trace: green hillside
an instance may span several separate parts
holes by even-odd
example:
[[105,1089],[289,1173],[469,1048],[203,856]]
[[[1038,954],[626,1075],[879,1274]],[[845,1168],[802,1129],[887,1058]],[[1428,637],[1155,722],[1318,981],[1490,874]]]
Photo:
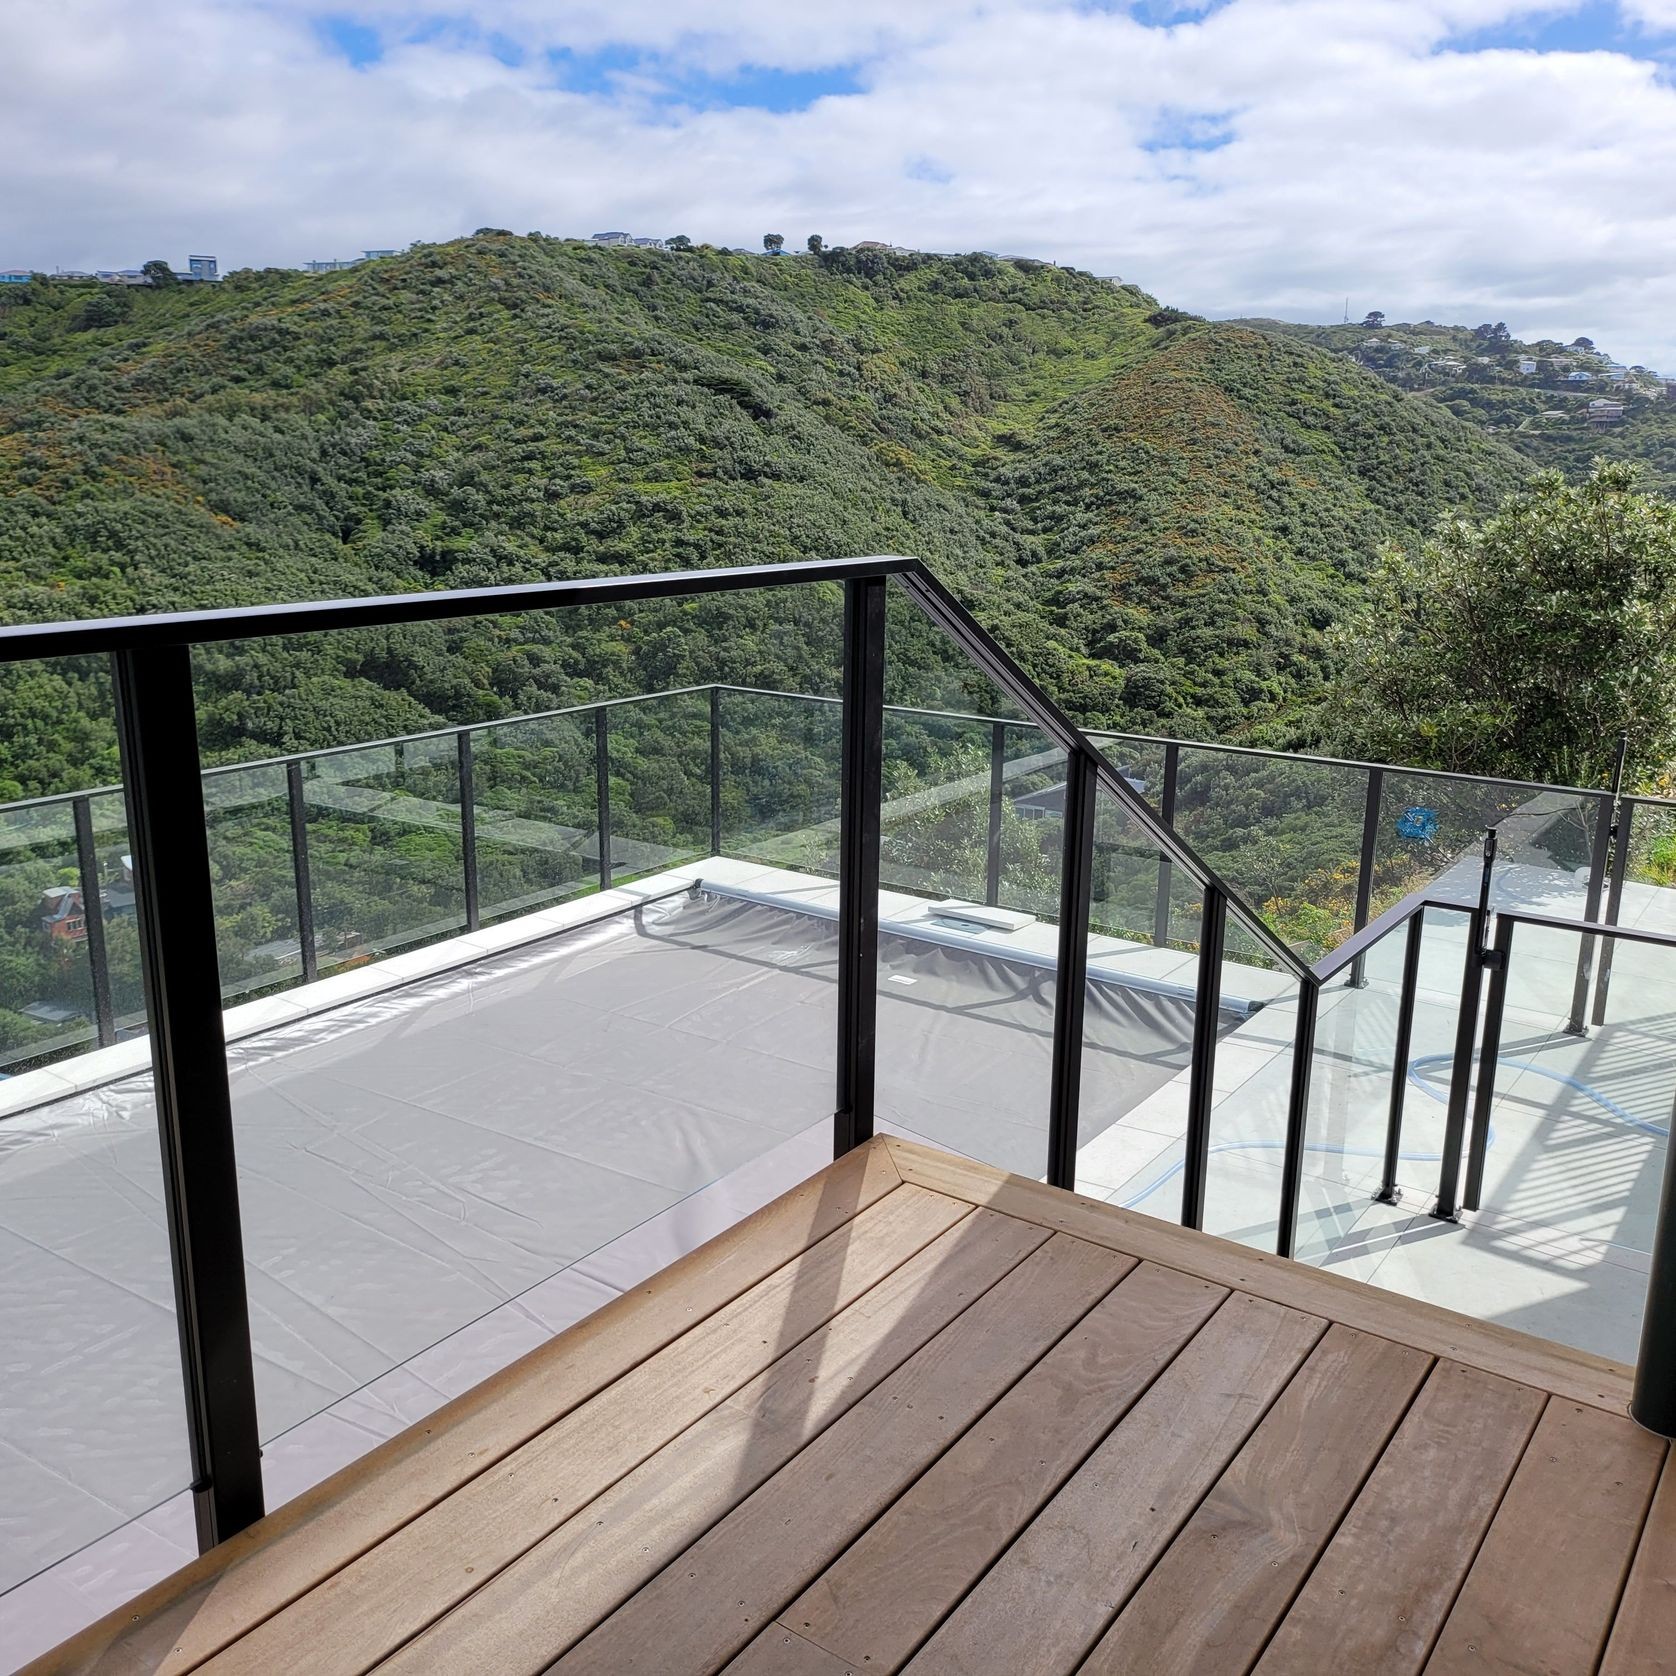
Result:
[[[0,306],[0,610],[17,620],[877,552],[915,552],[930,561],[1043,682],[1088,722],[1275,739],[1298,727],[1325,669],[1322,632],[1353,596],[1380,540],[1416,534],[1449,508],[1485,509],[1528,468],[1496,439],[1329,352],[1255,331],[1181,318],[1137,290],[1037,263],[830,251],[821,259],[600,249],[574,242],[488,233],[323,278],[273,271],[232,275],[221,285],[123,293],[111,321],[99,287],[36,282]],[[622,618],[492,620],[206,655],[201,690],[206,746],[220,758],[318,746],[710,678],[815,688],[833,679],[832,598],[662,605]],[[0,791],[35,793],[112,777],[115,765],[102,670],[59,667],[0,674]],[[892,647],[896,691],[948,690],[927,633],[903,628]]]
[[[1642,467],[1646,487],[1676,495],[1676,406],[1671,383],[1646,367],[1630,366],[1615,372],[1611,355],[1589,339],[1521,341],[1493,322],[1470,328],[1427,323],[1312,325],[1256,319],[1242,324],[1288,341],[1334,352],[1491,434],[1542,467],[1560,469],[1575,479],[1585,475],[1595,457],[1632,462]],[[1591,404],[1605,401],[1623,410],[1603,419],[1592,415]]]

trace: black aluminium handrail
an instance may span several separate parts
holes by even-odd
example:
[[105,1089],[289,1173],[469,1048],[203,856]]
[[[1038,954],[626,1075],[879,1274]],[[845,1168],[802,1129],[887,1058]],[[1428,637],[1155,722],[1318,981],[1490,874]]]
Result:
[[1315,982],[1312,972],[1297,954],[1267,926],[1245,895],[1218,875],[1185,840],[1168,827],[1094,744],[1015,664],[942,583],[918,564],[911,571],[897,573],[897,581],[911,599],[977,663],[986,675],[1028,713],[1035,724],[1066,752],[1091,757],[1096,782],[1145,828],[1149,840],[1204,887],[1219,890],[1276,962],[1303,985]]
[[[0,628],[0,662],[103,653],[112,655],[140,905],[141,955],[151,1026],[159,1130],[165,1142],[164,1187],[183,1361],[193,1399],[189,1421],[201,1541],[224,1540],[262,1511],[247,1302],[229,1277],[245,1263],[233,1154],[227,1067],[220,1029],[196,1031],[202,1013],[219,1009],[213,911],[192,690],[192,645],[804,584],[842,584],[844,595],[844,765],[840,818],[840,986],[836,1144],[841,1150],[872,1131],[872,1011],[877,989],[876,959],[885,584],[890,578],[1067,756],[1066,840],[1061,859],[1061,961],[1054,998],[1054,1073],[1049,1114],[1047,1176],[1056,1186],[1075,1186],[1085,936],[1096,792],[1103,789],[1169,865],[1179,866],[1205,889],[1210,913],[1230,906],[1278,967],[1299,985],[1276,1246],[1287,1257],[1295,1245],[1317,1014],[1324,978],[1271,930],[1252,906],[1163,821],[1093,740],[1038,688],[918,559],[886,556],[63,623]],[[1189,1108],[1209,1112],[1216,1043],[1199,1025],[1216,987],[1201,979],[1194,1028],[1204,1035],[1190,1067]],[[545,714],[592,712],[602,726],[611,706],[662,695],[638,695]],[[1621,935],[1619,928],[1557,920],[1561,929]],[[490,722],[434,730],[436,738],[463,737]],[[200,830],[192,843],[172,845],[180,821]],[[1356,959],[1348,945],[1331,958],[1329,976]],[[601,863],[609,853],[601,788]],[[1199,1150],[1208,1145],[1208,1124],[1198,1124]],[[223,764],[226,774],[263,765]],[[1664,942],[1658,934],[1632,934],[1633,940]]]
[[221,643],[357,628],[379,628],[520,612],[871,578],[915,569],[922,561],[900,556],[880,556],[559,581],[543,583],[142,615],[74,622],[0,627],[0,663],[183,644]]
[[1146,829],[1149,837],[1202,886],[1219,888],[1272,958],[1302,984],[1312,981],[1308,966],[1263,922],[1253,906],[1158,818],[1091,741],[1022,671],[920,560],[895,554],[858,559],[798,561],[782,564],[617,577],[136,616],[88,621],[0,627],[0,663],[99,653],[270,638],[354,628],[383,627],[490,615],[823,582],[845,582],[896,576],[910,596],[1063,749],[1093,756],[1098,783]]

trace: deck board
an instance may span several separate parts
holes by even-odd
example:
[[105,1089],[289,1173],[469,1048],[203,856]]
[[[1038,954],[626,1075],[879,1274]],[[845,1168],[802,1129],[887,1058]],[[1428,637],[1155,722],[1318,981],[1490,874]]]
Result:
[[1399,1424],[1431,1364],[1424,1353],[1337,1324],[1331,1327],[1081,1668],[1089,1676],[1111,1676],[1144,1669],[1152,1676],[1243,1676],[1259,1656],[1302,1582]]
[[1255,1670],[1255,1676],[1313,1676],[1339,1668],[1363,1676],[1418,1676],[1531,1435],[1546,1399],[1531,1388],[1448,1361],[1438,1364]]
[[1076,1666],[1326,1331],[1324,1321],[1237,1293],[1215,1315],[909,1664],[916,1676],[982,1676],[997,1669],[1026,1676],[1058,1676]]
[[1125,1276],[1133,1261],[1064,1235],[1055,1235],[938,1336],[553,1667],[569,1676],[618,1676],[629,1671],[664,1676],[694,1676],[719,1669],[779,1611],[809,1576],[823,1567]]
[[489,1667],[506,1676],[544,1668],[787,1461],[1051,1236],[996,1213],[981,1210],[955,1226],[567,1521],[379,1667],[388,1674]]
[[874,1142],[30,1667],[31,1673],[422,1672],[821,1676],[910,1671],[919,1676],[1067,1676],[1072,1670],[1287,1676],[1341,1669],[1377,1676],[1676,1674],[1676,1478],[1665,1443],[1627,1420],[1628,1369],[899,1141]]
[[1566,1401],[1549,1401],[1426,1667],[1429,1676],[1520,1676],[1535,1670],[1547,1676],[1593,1676],[1602,1656],[1665,1454],[1664,1444],[1630,1422]]
[[782,1614],[783,1626],[850,1662],[879,1671],[895,1671],[1142,1394],[1228,1295],[1223,1288],[1153,1265],[1141,1265],[1098,1306],[902,1498]]
[[810,1248],[801,1260],[776,1271],[430,1510],[402,1528],[203,1665],[217,1676],[266,1676],[307,1663],[317,1669],[365,1671],[471,1593],[639,1463],[958,1221],[952,1200],[904,1185]]

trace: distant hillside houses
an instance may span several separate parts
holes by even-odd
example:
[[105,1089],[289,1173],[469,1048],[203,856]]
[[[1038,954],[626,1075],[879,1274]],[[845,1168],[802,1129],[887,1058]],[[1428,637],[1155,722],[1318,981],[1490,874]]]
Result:
[[[37,277],[49,281],[95,281],[113,285],[142,286],[152,284],[151,278],[140,268],[106,269],[92,271],[59,269],[50,274],[24,269],[0,270],[0,284],[26,284]],[[220,278],[218,260],[214,255],[189,255],[187,270],[172,270],[174,279],[181,283],[217,283]]]
[[345,259],[314,259],[303,264],[303,271],[314,274],[322,274],[350,270],[367,262],[394,256],[398,253],[394,248],[364,250],[360,257]]
[[632,235],[621,231],[594,233],[591,237],[591,243],[604,246],[643,248],[662,250],[667,248],[667,241],[662,238]]

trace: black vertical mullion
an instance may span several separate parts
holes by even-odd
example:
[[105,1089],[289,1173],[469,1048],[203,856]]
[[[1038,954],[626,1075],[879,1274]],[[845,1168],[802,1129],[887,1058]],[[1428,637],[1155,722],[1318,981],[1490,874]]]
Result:
[[845,583],[841,728],[837,1036],[834,1156],[840,1156],[873,1136],[874,1118],[883,735],[886,599],[884,578],[866,578]]
[[1226,923],[1226,896],[1213,885],[1204,890],[1191,1052],[1187,1127],[1184,1146],[1182,1225],[1202,1229],[1208,1173],[1215,1054]]
[[1414,1010],[1417,992],[1424,923],[1424,908],[1417,908],[1410,918],[1407,928],[1402,979],[1394,1044],[1385,1151],[1380,1188],[1373,1197],[1380,1202],[1395,1204],[1401,1198],[1397,1178],[1400,1161],[1400,1144],[1410,1066]]
[[72,804],[79,884],[88,954],[97,1044],[102,1047],[112,1045],[116,1040],[105,927],[103,896],[98,871],[96,847],[89,796],[78,796]]
[[[1353,921],[1353,931],[1360,931],[1367,925],[1370,914],[1380,815],[1383,795],[1384,771],[1382,767],[1373,767],[1368,772]],[[1365,986],[1365,956],[1358,955],[1352,960],[1348,982],[1351,987],[1360,988]]]
[[481,919],[475,812],[474,760],[470,729],[462,729],[457,735],[458,784],[462,847],[462,867],[465,897],[466,929],[472,933],[480,928]]
[[318,976],[318,954],[312,892],[312,881],[302,762],[294,760],[287,764],[287,793],[297,913],[297,924],[303,982],[314,982]]
[[1077,749],[1068,754],[1061,866],[1061,883],[1049,1102],[1047,1181],[1051,1185],[1074,1190],[1075,1182],[1086,993],[1097,786],[1096,765],[1089,753]]
[[595,710],[596,795],[598,856],[598,886],[603,893],[613,886],[612,854],[612,829],[610,800],[609,707],[600,704]]
[[[1171,884],[1173,865],[1168,856],[1160,852],[1154,918],[1154,944],[1158,947],[1168,946],[1170,937]],[[1159,812],[1164,823],[1173,828],[1178,785],[1180,745],[1173,741],[1165,745],[1160,807]]]
[[988,906],[998,906],[1002,863],[1003,810],[1005,771],[1006,723],[995,720],[991,726],[990,775],[986,845],[985,900]]
[[1279,1256],[1290,1258],[1295,1254],[1304,1154],[1307,1138],[1308,1112],[1317,1029],[1320,985],[1310,980],[1300,986],[1289,1091],[1287,1123],[1284,1148],[1276,1249]]
[[720,857],[722,853],[721,738],[720,686],[712,684],[709,691],[709,788],[711,843],[711,856]]
[[189,649],[181,644],[111,654],[126,798],[171,1259],[183,1370],[199,1546],[206,1550],[255,1522],[263,1514],[263,1493],[230,1092],[228,1081],[211,878]]

